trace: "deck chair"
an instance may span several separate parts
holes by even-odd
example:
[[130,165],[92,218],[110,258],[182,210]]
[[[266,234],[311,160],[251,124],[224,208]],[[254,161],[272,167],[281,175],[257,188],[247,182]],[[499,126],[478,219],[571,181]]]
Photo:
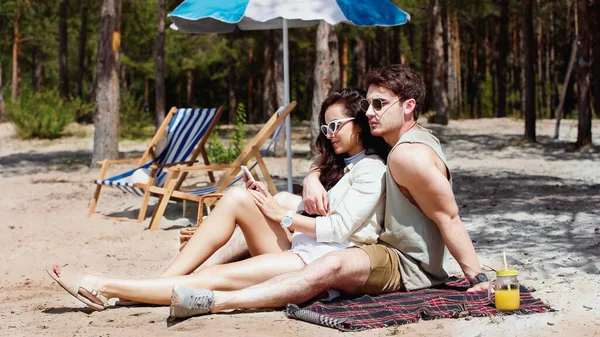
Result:
[[[172,107],[149,144],[142,157],[138,158],[118,160],[104,160],[97,163],[102,165],[99,179],[90,180],[97,186],[91,202],[88,217],[94,213],[102,187],[107,186],[117,188],[124,192],[131,193],[143,197],[143,199],[138,218],[139,223],[144,220],[148,202],[150,195],[149,186],[163,186],[168,179],[168,167],[179,165],[188,166],[196,162],[197,157],[201,154],[205,164],[209,164],[205,148],[205,144],[211,132],[216,125],[224,107],[205,109],[179,109]],[[105,178],[106,172],[110,164],[122,164],[125,163],[137,163],[137,168],[109,178]],[[165,148],[156,156],[155,149],[157,144],[166,133],[167,138]],[[179,188],[187,174],[183,174],[178,177],[174,187]],[[213,172],[208,172],[210,179],[214,181]]]
[[[204,195],[220,194],[228,187],[236,183],[242,179],[241,165],[247,165],[253,159],[255,160],[254,164],[249,167],[252,172],[258,166],[264,178],[271,193],[276,194],[277,192],[275,185],[262,158],[263,153],[267,151],[271,147],[284,124],[285,119],[296,106],[296,102],[294,101],[284,108],[281,108],[275,113],[271,117],[261,129],[248,143],[242,150],[238,157],[230,164],[209,165],[197,166],[188,166],[178,165],[169,169],[169,181],[165,182],[164,187],[154,186],[150,187],[150,192],[159,196],[159,200],[155,208],[149,228],[152,231],[157,229],[163,214],[170,200],[178,200],[198,202],[205,199]],[[186,191],[178,190],[177,181],[179,175],[195,171],[225,171],[217,183],[212,185],[193,190]],[[261,148],[269,138],[271,137],[266,149],[261,152]]]

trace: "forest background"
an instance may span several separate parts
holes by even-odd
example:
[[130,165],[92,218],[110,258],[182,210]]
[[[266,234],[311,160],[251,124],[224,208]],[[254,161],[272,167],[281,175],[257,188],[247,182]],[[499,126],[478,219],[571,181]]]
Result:
[[[62,0],[57,2],[38,0],[0,0],[0,121],[12,121],[23,138],[54,138],[64,135],[64,126],[72,121],[96,124],[92,161],[117,158],[119,137],[137,138],[152,135],[170,107],[226,107],[220,123],[263,123],[283,102],[283,76],[281,31],[237,31],[229,34],[189,35],[168,28],[170,21],[166,16],[181,0]],[[290,97],[299,103],[293,114],[293,123],[310,122],[312,138],[318,134],[316,115],[322,99],[335,87],[364,87],[365,73],[374,68],[398,63],[407,64],[424,77],[428,90],[426,109],[429,122],[447,124],[449,119],[513,117],[524,119],[524,140],[536,142],[535,121],[542,118],[578,118],[578,135],[575,148],[591,147],[591,119],[600,116],[600,62],[592,62],[600,57],[600,5],[594,0],[401,0],[393,0],[399,7],[411,14],[411,20],[403,26],[366,28],[322,23],[314,27],[290,30]],[[279,141],[274,154],[283,156],[285,149]]]

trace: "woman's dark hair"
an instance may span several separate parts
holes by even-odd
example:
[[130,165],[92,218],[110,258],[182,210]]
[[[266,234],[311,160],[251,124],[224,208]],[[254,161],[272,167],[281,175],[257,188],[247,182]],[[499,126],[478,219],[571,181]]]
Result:
[[[321,105],[318,122],[319,126],[325,124],[325,113],[329,107],[337,104],[341,104],[345,107],[345,116],[355,118],[352,122],[358,124],[359,128],[359,139],[361,143],[366,150],[366,154],[377,154],[382,160],[386,161],[390,149],[388,145],[382,138],[373,136],[370,131],[369,121],[365,114],[360,108],[359,104],[360,100],[365,98],[366,93],[362,90],[345,88],[332,91]],[[319,132],[316,142],[316,147],[321,156],[321,160],[317,167],[320,172],[320,181],[326,190],[330,189],[341,179],[344,174],[345,165],[344,160],[345,154],[336,154],[331,143],[323,133]]]

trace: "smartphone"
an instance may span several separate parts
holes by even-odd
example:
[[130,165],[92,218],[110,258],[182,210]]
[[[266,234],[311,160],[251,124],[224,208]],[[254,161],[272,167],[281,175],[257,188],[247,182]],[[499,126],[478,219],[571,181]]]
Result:
[[241,168],[244,173],[247,177],[249,181],[255,182],[255,180],[248,168],[244,165],[242,165]]

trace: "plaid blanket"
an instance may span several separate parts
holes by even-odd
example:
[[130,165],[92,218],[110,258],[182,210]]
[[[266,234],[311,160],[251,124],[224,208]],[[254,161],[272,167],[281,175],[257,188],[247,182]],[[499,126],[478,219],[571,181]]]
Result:
[[285,309],[288,317],[344,331],[357,331],[374,328],[379,328],[416,322],[420,319],[429,320],[441,318],[457,318],[469,316],[477,317],[510,314],[524,314],[539,313],[554,310],[540,300],[534,298],[526,288],[520,287],[520,307],[517,311],[503,312],[498,310],[489,302],[487,292],[469,293],[465,291],[470,286],[465,279],[448,282],[445,286],[410,292],[398,292],[385,294],[374,297],[366,295],[359,298],[341,299],[328,303],[317,301],[313,302],[302,308],[292,304]]

